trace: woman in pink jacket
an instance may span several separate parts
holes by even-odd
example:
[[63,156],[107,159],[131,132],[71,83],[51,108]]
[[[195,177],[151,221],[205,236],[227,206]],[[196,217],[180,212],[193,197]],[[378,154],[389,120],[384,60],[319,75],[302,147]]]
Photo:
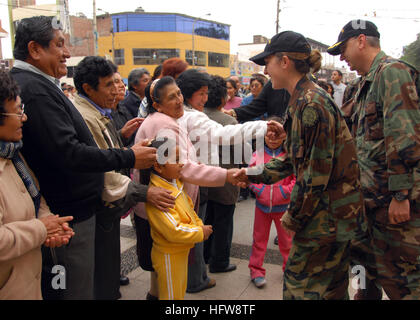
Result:
[[[283,270],[284,272],[292,243],[292,239],[281,226],[281,219],[283,215],[287,210],[290,202],[290,195],[297,179],[292,175],[272,185],[258,184],[251,184],[250,188],[256,196],[256,203],[253,234],[253,243],[249,266],[252,281],[258,289],[262,287],[266,284],[265,275],[266,271],[263,267],[264,258],[266,251],[272,222],[274,221],[277,230],[278,238],[278,246],[283,259]],[[264,154],[255,152],[249,166],[251,167],[257,164],[268,163],[272,158],[282,156],[286,153],[282,148],[283,140],[273,140],[266,134],[265,139]],[[272,117],[271,120],[281,120]]]
[[[195,211],[198,212],[198,206],[199,186],[213,187],[220,186],[224,186],[225,182],[234,183],[233,175],[237,170],[234,169],[228,170],[216,167],[199,164],[196,157],[196,150],[188,137],[188,133],[175,121],[184,115],[184,102],[183,95],[172,77],[164,77],[150,86],[150,96],[153,102],[153,108],[149,108],[149,115],[144,121],[138,131],[135,140],[136,141],[166,137],[179,143],[180,159],[184,165],[181,172],[181,178],[184,183],[184,188],[187,193],[193,202]],[[150,255],[151,243],[140,248],[139,256],[140,265],[144,270],[153,271],[151,264],[149,260]],[[144,220],[147,219],[145,209],[145,203],[139,203],[134,210],[136,215],[135,220],[137,229],[145,230],[147,227]],[[147,299],[152,299],[157,296],[155,276],[152,271],[151,281],[152,285]],[[138,234],[138,242],[148,243],[147,242],[146,236]],[[139,182],[140,179],[138,170],[134,170],[134,180]]]

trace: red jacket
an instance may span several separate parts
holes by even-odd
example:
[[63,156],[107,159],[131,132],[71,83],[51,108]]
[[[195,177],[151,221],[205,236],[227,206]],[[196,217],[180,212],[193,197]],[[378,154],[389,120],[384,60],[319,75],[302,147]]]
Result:
[[[296,181],[295,175],[292,175],[271,185],[259,184],[250,184],[250,189],[256,194],[256,206],[264,212],[267,213],[285,212],[288,208],[290,201],[290,196]],[[261,157],[264,156],[264,164],[268,162],[274,157],[278,157],[284,155],[285,153],[281,147],[275,150],[269,149],[265,144],[264,149],[264,155],[260,153],[254,152],[251,162],[249,167],[255,166],[257,162],[262,164]]]

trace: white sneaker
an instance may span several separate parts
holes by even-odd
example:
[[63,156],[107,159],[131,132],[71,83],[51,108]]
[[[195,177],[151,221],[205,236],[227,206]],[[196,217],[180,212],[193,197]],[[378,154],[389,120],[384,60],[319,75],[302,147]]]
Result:
[[263,287],[266,283],[266,279],[263,277],[257,277],[253,279],[252,280],[252,281],[257,288],[259,288]]

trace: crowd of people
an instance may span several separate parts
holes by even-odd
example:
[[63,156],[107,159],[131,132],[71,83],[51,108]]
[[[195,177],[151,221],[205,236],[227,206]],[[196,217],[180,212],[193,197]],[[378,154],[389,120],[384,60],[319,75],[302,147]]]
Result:
[[[207,290],[218,284],[208,273],[233,272],[237,266],[230,261],[235,203],[251,194],[256,198],[252,249],[249,261],[250,279],[256,287],[263,288],[266,282],[263,264],[271,225],[275,224],[279,249],[283,259],[284,299],[348,299],[349,268],[355,264],[366,269],[366,286],[357,291],[355,300],[381,299],[383,290],[390,299],[420,299],[420,88],[419,71],[407,63],[389,57],[380,48],[380,35],[375,25],[368,21],[347,23],[328,52],[345,60],[360,77],[346,87],[339,70],[334,71],[330,83],[319,81],[313,76],[321,67],[321,53],[312,49],[304,36],[290,30],[274,36],[262,52],[249,60],[265,67],[264,74],[254,74],[246,91],[236,75],[226,79],[189,66],[180,58],[169,58],[151,74],[144,68],[134,69],[128,75],[128,91],[116,65],[102,57],[88,56],[74,70],[74,88],[59,82],[67,72],[65,61],[70,57],[62,30],[58,29],[52,17],[40,16],[21,20],[17,27],[14,51],[15,62],[12,71],[0,73],[0,299],[115,300],[121,298],[120,287],[130,280],[121,274],[120,220],[130,215],[136,231],[138,260],[141,268],[150,272],[150,286],[146,300],[182,300],[186,294]],[[57,278],[57,265],[65,270]]]

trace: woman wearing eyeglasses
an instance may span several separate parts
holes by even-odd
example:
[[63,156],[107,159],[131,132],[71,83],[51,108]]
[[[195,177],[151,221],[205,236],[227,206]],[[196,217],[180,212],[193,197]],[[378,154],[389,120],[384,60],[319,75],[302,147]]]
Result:
[[22,127],[27,118],[24,112],[24,108],[21,102],[17,85],[7,73],[0,71],[0,300],[10,299],[14,300],[27,299],[31,300],[42,299],[41,292],[41,245],[52,248],[67,244],[74,233],[67,223],[73,217],[59,217],[52,214],[39,192],[36,181],[19,152],[22,147]]

